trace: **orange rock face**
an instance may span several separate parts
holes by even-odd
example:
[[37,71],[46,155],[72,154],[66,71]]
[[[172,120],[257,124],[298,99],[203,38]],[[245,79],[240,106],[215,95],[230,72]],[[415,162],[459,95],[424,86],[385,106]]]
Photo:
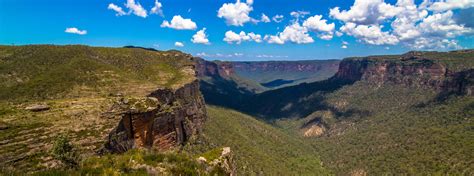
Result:
[[195,81],[174,91],[169,89],[157,90],[149,95],[152,99],[156,99],[158,105],[148,107],[145,105],[135,105],[144,109],[131,108],[128,105],[129,110],[121,111],[121,120],[118,126],[109,134],[107,142],[101,152],[106,152],[121,153],[133,148],[151,148],[159,150],[167,150],[184,144],[194,135],[198,134],[201,129],[204,122],[207,119],[204,101],[199,91],[199,83]]

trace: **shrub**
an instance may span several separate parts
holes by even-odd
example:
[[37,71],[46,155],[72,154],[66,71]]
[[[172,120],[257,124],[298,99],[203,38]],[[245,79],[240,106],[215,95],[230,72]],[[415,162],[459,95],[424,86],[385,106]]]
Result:
[[79,155],[76,150],[74,146],[70,142],[69,138],[67,135],[61,134],[56,139],[53,146],[52,150],[52,154],[55,159],[59,160],[68,167],[72,168],[77,167],[77,166],[79,162]]

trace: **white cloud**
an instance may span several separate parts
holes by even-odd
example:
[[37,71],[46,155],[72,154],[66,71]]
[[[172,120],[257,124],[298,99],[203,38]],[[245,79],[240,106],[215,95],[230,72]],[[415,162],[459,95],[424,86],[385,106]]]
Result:
[[200,44],[204,44],[209,45],[210,43],[208,39],[208,37],[205,32],[206,28],[201,29],[203,30],[196,31],[198,32],[194,35],[193,36],[191,40],[194,43]]
[[292,11],[290,14],[291,16],[298,19],[299,18],[303,18],[305,16],[310,14],[310,12],[306,11]]
[[155,4],[150,11],[151,14],[157,14],[161,16],[163,16],[162,6],[161,2],[160,2],[157,0],[155,0]]
[[288,58],[288,56],[277,55],[273,55],[259,54],[261,55],[257,55],[254,57],[261,58]]
[[262,38],[261,35],[257,34],[255,34],[252,32],[251,32],[247,34],[243,31],[242,31],[238,34],[230,30],[225,33],[225,38],[222,40],[230,44],[234,43],[239,44],[244,41],[254,41],[258,43],[262,42]]
[[127,0],[126,4],[125,2],[125,7],[130,11],[126,13],[122,8],[112,3],[109,4],[108,7],[109,10],[112,10],[116,12],[116,16],[118,16],[129,15],[133,13],[134,15],[145,18],[148,16],[147,12],[140,4],[135,2],[135,0]]
[[342,44],[345,45],[349,45],[349,43],[345,41],[342,41]]
[[335,28],[335,24],[333,23],[328,24],[327,21],[327,20],[322,19],[322,16],[320,15],[317,15],[310,17],[303,22],[303,27],[305,27],[312,31],[317,32],[318,32],[318,37],[325,40],[331,40],[333,37],[334,32]]
[[436,11],[444,11],[456,9],[463,9],[467,8],[474,7],[474,1],[472,0],[441,0],[438,2],[433,2],[428,8],[429,10]]
[[68,33],[74,34],[83,35],[87,34],[87,31],[85,30],[79,30],[78,28],[74,27],[70,28],[66,28],[65,32]]
[[111,2],[108,6],[108,9],[111,10],[115,11],[116,12],[116,16],[121,16],[126,15],[126,14],[121,7],[118,6],[112,3]]
[[453,38],[457,36],[459,36],[463,34],[473,32],[473,29],[464,27],[463,25],[456,24],[455,20],[453,18],[453,13],[452,11],[448,11],[444,13],[442,13],[434,14],[427,17],[423,19],[423,20],[418,26],[419,31],[424,34],[428,36],[446,38]]
[[271,22],[270,18],[266,15],[262,13],[261,20],[260,21],[264,23],[268,23]]
[[394,16],[402,10],[392,5],[386,3],[382,0],[355,0],[353,6],[348,10],[339,11],[339,7],[337,7],[330,9],[330,16],[336,19],[346,22],[350,22],[358,24],[362,24],[366,25],[373,24],[377,24],[382,21],[390,18]]
[[174,46],[175,45],[177,47],[184,47],[184,44],[181,42],[175,42]]
[[[444,50],[461,48],[455,37],[470,35],[474,35],[474,29],[461,24],[457,24],[452,9],[460,9],[474,7],[474,1],[470,0],[443,0],[435,2],[428,0],[424,0],[421,4],[417,6],[414,0],[398,0],[395,5],[388,4],[381,0],[356,0],[354,4],[349,10],[341,12],[337,7],[330,10],[330,16],[345,23],[336,33],[339,37],[343,33],[355,37],[357,41],[373,45],[394,45],[398,44],[413,49],[423,49],[427,50],[438,49]],[[390,27],[385,27],[381,24],[390,24]]]
[[198,57],[208,57],[209,55],[208,54],[204,52],[201,52],[196,54]]
[[195,54],[199,57],[217,58],[224,58],[241,57],[245,55],[243,53],[239,53],[225,54],[218,53],[214,54],[210,54],[203,52]]
[[393,35],[388,32],[383,32],[382,29],[383,26],[373,25],[357,25],[354,23],[347,23],[339,29],[341,30],[341,31],[351,36],[353,36],[365,43],[373,45],[393,45],[398,44],[399,41],[397,37]]
[[136,15],[137,16],[139,16],[145,18],[148,16],[147,13],[147,12],[140,4],[135,2],[135,0],[127,0],[127,3],[125,5],[131,12],[132,13]]
[[347,49],[348,48],[347,45],[342,45],[341,48],[343,49]]
[[284,17],[283,15],[276,15],[272,17],[272,20],[277,23],[279,23],[283,21]]
[[284,30],[280,33],[276,35],[265,36],[265,41],[266,39],[268,43],[283,44],[288,41],[299,44],[303,44],[312,43],[314,42],[314,40],[308,33],[308,29],[302,26],[298,23],[293,23],[292,25],[286,26]]
[[218,11],[218,15],[216,15],[220,18],[224,18],[227,24],[229,25],[238,26],[242,26],[246,23],[252,21],[256,21],[250,17],[249,14],[253,9],[251,5],[252,5],[253,1],[251,0],[246,3],[239,2],[241,1],[239,0],[236,1],[238,2],[234,3],[226,3],[222,5]]
[[195,30],[197,27],[196,23],[194,22],[190,19],[185,19],[183,18],[179,15],[172,17],[171,23],[165,20],[161,25],[162,28],[166,27],[175,29],[180,30]]

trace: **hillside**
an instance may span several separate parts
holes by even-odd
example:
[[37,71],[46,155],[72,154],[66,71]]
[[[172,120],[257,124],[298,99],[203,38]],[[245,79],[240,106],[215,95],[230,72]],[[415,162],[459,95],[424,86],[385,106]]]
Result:
[[236,75],[245,79],[254,81],[269,89],[275,89],[295,85],[302,83],[307,83],[324,80],[331,77],[337,72],[339,60],[309,60],[307,61],[267,61],[245,62],[229,62],[234,70]]
[[[111,48],[76,46],[33,45],[29,46],[0,46],[0,88],[0,159],[0,170],[5,171],[19,171],[28,172],[61,167],[61,163],[52,155],[51,151],[58,136],[67,136],[81,155],[73,158],[87,158],[95,154],[107,143],[106,149],[111,149],[112,152],[124,152],[112,149],[117,148],[128,150],[139,147],[147,147],[163,150],[183,144],[199,131],[206,116],[203,100],[200,93],[194,70],[195,64],[191,55],[175,51],[155,51],[138,48]],[[173,128],[175,123],[181,124],[180,128]],[[166,118],[166,122],[157,120]],[[123,124],[127,126],[132,128],[123,128]]]
[[448,174],[471,175],[474,171],[472,164],[474,149],[472,141],[474,90],[474,49],[448,52],[411,52],[403,55],[385,56],[374,56],[344,59],[340,64],[338,72],[328,80],[282,88],[248,96],[235,108],[271,123],[287,132],[290,136],[305,137],[305,142],[309,142],[319,152],[325,167],[338,175],[357,175],[412,174]]
[[253,117],[246,115],[236,111],[218,107],[210,106],[208,108],[209,118],[204,128],[202,138],[197,141],[194,145],[188,146],[188,150],[195,151],[204,151],[217,147],[228,146],[233,149],[238,169],[236,174],[243,175],[254,175],[258,174],[271,175],[310,175],[317,174],[324,175],[330,173],[323,166],[322,162],[320,161],[318,153],[309,143],[305,143],[300,137],[289,136],[278,129],[263,122],[257,120]]
[[[286,109],[297,118],[274,120],[275,125],[296,136],[305,136],[321,154],[322,159],[335,174],[361,174],[365,173],[378,175],[391,173],[406,174],[426,173],[433,174],[452,174],[469,175],[474,172],[474,168],[471,163],[474,151],[472,140],[473,132],[470,128],[474,125],[473,93],[474,87],[474,50],[445,53],[421,52],[410,53],[400,56],[373,56],[365,58],[350,58],[343,61],[337,74],[330,80],[275,91],[274,99],[269,101],[293,104]],[[272,112],[266,113],[270,117],[277,109],[270,108],[260,112]],[[271,97],[271,91],[258,96]],[[329,89],[324,88],[332,84],[336,85]],[[285,100],[286,95],[291,102]],[[308,108],[304,110],[301,105]]]

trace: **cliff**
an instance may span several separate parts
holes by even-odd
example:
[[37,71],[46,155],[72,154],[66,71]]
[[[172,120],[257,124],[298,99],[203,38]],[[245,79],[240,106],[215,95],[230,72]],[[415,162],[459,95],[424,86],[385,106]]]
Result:
[[150,148],[160,150],[166,150],[183,145],[200,132],[206,117],[205,103],[199,91],[199,82],[196,80],[181,87],[175,90],[171,89],[159,89],[149,94],[146,98],[140,99],[131,99],[123,98],[114,105],[110,113],[120,116],[121,119],[117,127],[109,134],[107,142],[101,152],[106,152],[121,153],[134,148]]
[[275,89],[295,85],[302,83],[308,83],[327,79],[334,75],[338,71],[339,60],[309,60],[307,61],[267,61],[245,62],[227,62],[226,65],[231,65],[236,75],[240,76],[240,77],[254,81],[269,89]]
[[[427,88],[439,91],[452,91],[456,90],[460,92],[472,93],[472,68],[471,70],[452,68],[452,65],[443,58],[437,57],[429,57],[422,52],[410,52],[400,56],[373,56],[362,58],[349,58],[342,61],[338,71],[335,76],[335,79],[338,79],[352,81],[365,81],[372,85],[379,86],[389,83],[402,85],[410,87]],[[471,55],[474,51],[467,51],[463,52]],[[465,62],[470,62],[468,58]]]
[[90,157],[106,144],[109,151],[122,152],[131,148],[153,148],[165,150],[185,143],[200,131],[202,124],[207,117],[203,99],[199,91],[199,84],[196,77],[195,63],[191,55],[177,51],[159,51],[134,47],[122,48],[93,47],[78,45],[59,46],[55,45],[27,45],[25,46],[0,46],[0,159],[0,168],[12,168],[19,170],[23,173],[61,166],[51,152],[56,136],[66,134],[83,157]]

